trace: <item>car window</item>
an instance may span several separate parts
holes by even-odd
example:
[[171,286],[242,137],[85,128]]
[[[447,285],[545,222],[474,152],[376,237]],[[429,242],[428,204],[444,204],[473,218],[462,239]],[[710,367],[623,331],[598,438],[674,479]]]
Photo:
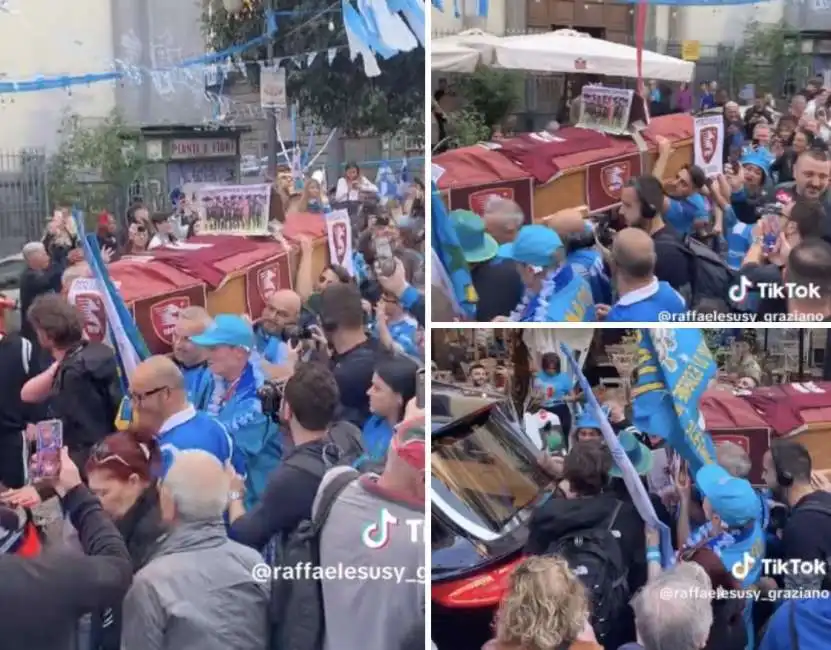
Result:
[[444,429],[440,435],[433,438],[432,451],[432,488],[448,506],[470,521],[495,533],[501,533],[514,518],[521,515],[534,504],[551,480],[539,467],[533,454],[524,442],[524,436],[517,423],[507,416],[498,408],[492,408],[471,419]]
[[7,290],[19,289],[20,281],[20,277],[25,268],[25,262],[21,259],[8,259],[4,260],[0,260],[0,291]]

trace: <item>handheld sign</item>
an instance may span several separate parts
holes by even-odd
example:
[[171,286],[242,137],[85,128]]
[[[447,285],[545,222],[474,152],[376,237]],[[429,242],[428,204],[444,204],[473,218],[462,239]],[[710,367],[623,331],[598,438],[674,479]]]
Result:
[[325,215],[326,223],[329,254],[331,264],[341,266],[354,276],[352,242],[351,221],[347,210],[339,209]]
[[694,163],[703,170],[708,177],[714,177],[723,171],[723,159],[722,154],[724,146],[724,123],[723,118],[720,114],[699,117],[695,118],[694,129]]

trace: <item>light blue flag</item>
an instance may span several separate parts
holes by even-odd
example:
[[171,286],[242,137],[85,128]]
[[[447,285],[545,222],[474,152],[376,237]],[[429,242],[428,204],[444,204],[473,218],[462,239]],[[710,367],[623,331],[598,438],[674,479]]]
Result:
[[75,209],[73,216],[83,247],[86,260],[95,279],[103,302],[112,344],[118,364],[120,380],[125,396],[128,391],[128,379],[138,364],[149,357],[150,353],[132,318],[131,314],[118,291],[110,278],[95,235],[86,235],[83,220],[83,214]]
[[477,16],[483,18],[488,16],[489,0],[477,0],[477,4],[476,6],[477,12]]
[[638,330],[637,343],[639,348],[636,369],[636,383],[632,390],[634,425],[641,431],[649,435],[662,437],[689,465],[692,476],[704,465],[715,462],[715,447],[704,426],[698,407],[699,402],[711,379],[715,377],[717,368],[700,329],[643,328]]
[[605,441],[617,466],[620,470],[627,489],[639,514],[645,523],[659,532],[662,561],[662,567],[672,566],[674,558],[670,529],[659,520],[643,482],[625,452],[608,420],[606,413],[600,405],[573,354],[566,345],[561,344],[561,349],[584,394],[586,401],[586,417],[597,423]]

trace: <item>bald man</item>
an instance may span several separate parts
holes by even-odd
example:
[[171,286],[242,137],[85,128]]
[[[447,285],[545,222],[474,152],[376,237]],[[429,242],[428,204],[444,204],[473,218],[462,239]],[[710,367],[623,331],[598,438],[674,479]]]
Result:
[[[683,298],[668,283],[658,280],[655,275],[656,255],[654,242],[646,232],[638,228],[629,227],[617,234],[612,247],[612,263],[618,300],[608,311],[605,318],[605,322],[667,322],[674,315],[683,313],[686,308]],[[598,308],[598,312],[602,313],[604,309]]]
[[162,454],[164,473],[169,468],[178,452],[187,449],[203,450],[215,456],[223,465],[231,461],[241,476],[246,473],[240,454],[234,454],[234,443],[223,426],[215,419],[202,411],[197,411],[188,399],[184,377],[172,359],[166,356],[156,355],[138,365],[131,377],[129,397],[135,417],[142,434],[156,439]]
[[192,343],[191,338],[203,334],[212,322],[211,317],[203,307],[192,306],[182,310],[179,314],[173,334],[173,349],[172,356],[173,360],[183,375],[189,401],[198,410],[205,410],[214,388],[213,374],[208,367],[208,350]]
[[267,300],[261,316],[255,324],[256,348],[262,357],[270,364],[281,365],[287,361],[288,347],[282,337],[288,330],[297,326],[300,317],[302,306],[302,300],[298,293],[291,290],[279,290],[270,295]]

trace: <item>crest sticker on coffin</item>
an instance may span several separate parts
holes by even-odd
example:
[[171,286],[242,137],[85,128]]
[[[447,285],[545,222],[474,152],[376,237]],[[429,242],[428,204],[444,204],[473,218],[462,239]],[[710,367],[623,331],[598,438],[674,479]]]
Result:
[[630,165],[628,161],[614,163],[601,168],[600,175],[601,183],[603,191],[611,198],[615,200],[619,200],[623,189],[631,176],[631,172]]
[[152,305],[150,309],[150,318],[153,329],[158,338],[167,344],[172,346],[173,338],[173,334],[181,311],[189,307],[191,304],[190,298],[186,296],[178,296],[161,301]]

